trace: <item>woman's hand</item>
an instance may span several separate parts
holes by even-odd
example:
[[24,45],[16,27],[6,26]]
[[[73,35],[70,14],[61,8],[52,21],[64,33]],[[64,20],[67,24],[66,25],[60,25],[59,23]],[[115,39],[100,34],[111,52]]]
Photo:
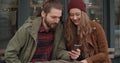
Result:
[[80,55],[80,49],[75,49],[77,50],[72,50],[69,52],[67,53],[70,55],[71,59],[76,60]]

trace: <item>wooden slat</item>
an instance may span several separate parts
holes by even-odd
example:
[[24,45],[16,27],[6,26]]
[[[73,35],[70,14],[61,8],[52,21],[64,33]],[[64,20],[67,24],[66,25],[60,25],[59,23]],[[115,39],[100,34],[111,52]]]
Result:
[[114,58],[115,54],[115,48],[108,48],[109,56],[110,58]]

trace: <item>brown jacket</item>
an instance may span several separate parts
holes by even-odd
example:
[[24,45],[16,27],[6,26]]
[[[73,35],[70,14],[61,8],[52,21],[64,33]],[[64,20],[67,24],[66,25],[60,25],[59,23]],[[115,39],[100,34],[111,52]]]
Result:
[[[105,33],[101,25],[95,22],[90,22],[93,30],[92,33],[87,36],[87,44],[89,45],[90,53],[88,54],[92,54],[90,57],[86,58],[88,62],[89,63],[111,63],[111,61],[108,55],[108,44]],[[69,60],[70,60],[70,59],[69,55],[63,54],[62,53],[59,57],[65,56],[64,57],[63,61],[64,60],[67,60],[65,59]],[[77,63],[73,61],[71,62],[63,62],[66,63]],[[58,46],[63,46],[64,44],[60,45]],[[65,47],[61,48],[65,50]],[[59,61],[54,61],[57,62],[59,63]],[[78,63],[81,61],[77,61]],[[59,54],[61,53],[60,51]],[[66,53],[68,53],[67,51]]]
[[108,45],[105,33],[103,29],[100,24],[99,24],[95,22],[91,22],[91,25],[93,29],[93,32],[89,35],[87,37],[87,43],[89,44],[90,48],[88,48],[92,51],[89,53],[94,55],[92,56],[91,56],[88,58],[87,59],[88,63],[111,63],[111,61],[109,57],[108,56]]
[[[91,26],[92,28],[92,32],[86,36],[86,40],[85,40],[87,45],[86,48],[88,48],[89,52],[88,50],[88,54],[86,51],[85,55],[86,55],[89,57],[85,58],[88,62],[89,63],[111,63],[111,61],[109,57],[108,56],[108,45],[105,33],[101,25],[98,23],[90,21]],[[84,54],[81,53],[81,54],[77,60],[81,61],[81,60],[85,59],[83,58],[84,56],[83,57]],[[73,47],[71,46],[71,48],[75,48]],[[80,47],[81,49],[83,48],[81,47]]]

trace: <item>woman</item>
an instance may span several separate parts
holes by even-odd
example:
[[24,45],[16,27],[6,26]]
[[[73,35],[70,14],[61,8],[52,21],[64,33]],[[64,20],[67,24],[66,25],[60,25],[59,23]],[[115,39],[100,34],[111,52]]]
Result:
[[[92,22],[89,18],[86,12],[86,7],[83,1],[81,0],[71,0],[69,4],[68,5],[68,12],[69,14],[65,25],[66,27],[66,42],[67,50],[69,51],[69,55],[72,60],[78,60],[84,63],[110,63],[110,60],[108,56],[108,46],[107,41],[104,30],[103,29],[100,24],[96,23],[97,22]],[[80,47],[76,49],[75,49],[76,47]]]

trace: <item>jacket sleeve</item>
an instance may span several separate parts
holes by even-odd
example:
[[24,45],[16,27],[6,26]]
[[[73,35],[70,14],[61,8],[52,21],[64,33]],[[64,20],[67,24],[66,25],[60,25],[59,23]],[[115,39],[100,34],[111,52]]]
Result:
[[66,49],[65,43],[65,39],[64,35],[65,37],[64,32],[64,27],[63,26],[60,28],[59,29],[61,32],[60,37],[61,35],[60,40],[60,41],[58,45],[57,52],[58,52],[57,55],[57,59],[68,60],[70,60],[70,58],[68,54],[68,51]]
[[101,25],[97,23],[94,23],[94,24],[96,28],[95,33],[94,31],[95,39],[95,40],[97,44],[97,48],[96,49],[98,50],[97,54],[94,55],[88,58],[87,57],[87,61],[90,63],[92,63],[97,62],[95,63],[100,62],[101,63],[107,60],[105,59],[108,59],[108,46],[106,36],[104,31]]
[[58,59],[67,60],[68,60],[69,62],[70,58],[68,54],[68,51],[66,49],[64,38],[63,36],[63,38],[59,44],[58,49],[58,53],[57,57]]
[[25,30],[22,26],[16,33],[12,39],[10,41],[7,46],[5,53],[5,62],[8,63],[21,63],[21,61],[18,56],[19,56],[20,50],[22,47],[24,43],[26,38],[25,39],[26,34]]

